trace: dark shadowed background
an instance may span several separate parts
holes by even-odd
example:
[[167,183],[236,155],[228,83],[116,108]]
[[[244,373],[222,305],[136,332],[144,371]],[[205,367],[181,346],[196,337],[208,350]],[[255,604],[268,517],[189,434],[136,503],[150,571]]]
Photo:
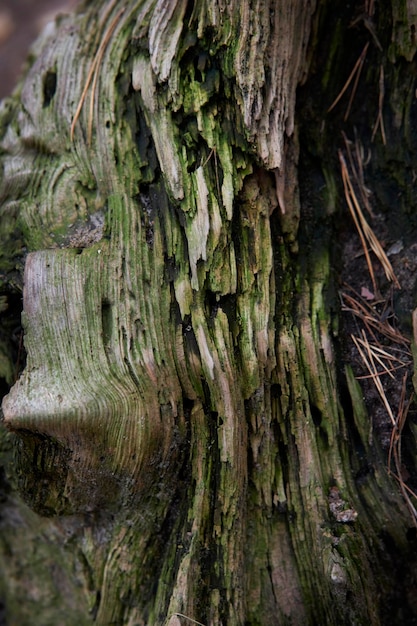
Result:
[[0,0],[0,99],[10,94],[22,70],[31,44],[49,21],[53,20],[55,15],[59,13],[68,13],[75,5],[78,0]]

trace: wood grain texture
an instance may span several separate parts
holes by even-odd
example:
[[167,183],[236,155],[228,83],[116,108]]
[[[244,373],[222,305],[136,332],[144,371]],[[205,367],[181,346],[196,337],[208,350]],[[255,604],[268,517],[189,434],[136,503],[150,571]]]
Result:
[[[345,411],[340,399],[331,290],[331,233],[327,226],[330,207],[311,219],[321,237],[313,245],[300,235],[299,140],[295,123],[295,95],[308,70],[307,52],[316,4],[307,0],[288,3],[263,0],[200,2],[152,0],[109,3],[98,1],[82,5],[73,17],[61,20],[42,43],[21,89],[20,98],[5,104],[2,113],[2,213],[12,217],[0,232],[7,241],[18,226],[26,255],[23,320],[28,365],[2,404],[6,426],[21,438],[19,458],[22,488],[30,504],[41,513],[84,522],[76,530],[74,568],[83,562],[87,623],[156,625],[178,623],[180,613],[208,625],[378,623],[377,586],[370,574],[379,530],[354,486]],[[397,493],[378,506],[385,530],[403,550],[405,538],[405,515]],[[353,513],[349,525],[335,519],[330,507],[331,488]],[[374,504],[387,485],[377,471],[363,497]],[[364,433],[365,413],[356,410],[357,432]],[[401,511],[401,523],[388,515],[394,505]],[[282,195],[281,213],[275,210]]]

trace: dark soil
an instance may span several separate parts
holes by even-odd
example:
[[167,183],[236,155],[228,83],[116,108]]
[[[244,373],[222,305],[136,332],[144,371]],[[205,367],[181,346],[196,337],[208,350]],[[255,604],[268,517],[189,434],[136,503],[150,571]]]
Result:
[[[375,276],[375,283],[372,279],[369,267],[359,235],[351,220],[352,226],[343,232],[343,269],[341,279],[341,301],[351,307],[344,296],[348,295],[359,305],[366,308],[369,319],[376,319],[380,326],[376,328],[348,310],[343,312],[343,360],[352,366],[355,375],[360,381],[370,421],[370,440],[381,447],[387,460],[392,453],[393,419],[397,422],[408,408],[404,427],[401,433],[401,477],[410,489],[417,490],[417,476],[412,473],[414,464],[410,455],[415,456],[415,434],[417,430],[417,412],[412,381],[413,373],[412,346],[413,336],[412,315],[416,304],[417,246],[415,234],[411,225],[400,236],[390,214],[379,214],[373,209],[373,216],[364,213],[369,224],[388,257],[398,283],[388,280],[380,261],[368,246],[368,252]],[[386,373],[382,364],[377,364],[378,377],[382,385],[386,400],[392,411],[391,416],[366,365],[352,337],[366,339],[369,343],[399,360],[389,362],[387,358],[381,357],[390,372]],[[376,204],[376,195],[371,192],[372,180],[368,188],[371,207]],[[398,334],[396,339],[390,336],[391,330]],[[395,471],[393,461],[390,468]],[[351,219],[348,211],[347,220]]]

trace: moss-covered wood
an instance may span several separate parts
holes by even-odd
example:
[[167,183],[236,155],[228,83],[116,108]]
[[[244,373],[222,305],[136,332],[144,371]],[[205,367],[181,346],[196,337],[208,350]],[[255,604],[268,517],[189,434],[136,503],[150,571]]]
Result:
[[[3,402],[4,421],[13,436],[16,458],[10,477],[35,513],[10,494],[2,530],[5,565],[0,583],[10,623],[33,624],[33,605],[25,601],[30,584],[16,574],[20,565],[28,568],[45,591],[36,610],[44,623],[167,626],[190,623],[183,615],[206,625],[339,624],[380,624],[412,615],[402,576],[407,575],[409,513],[395,481],[388,476],[376,442],[369,442],[369,420],[355,376],[340,360],[337,242],[340,182],[336,151],[342,123],[340,112],[325,116],[364,45],[374,34],[375,48],[364,82],[377,91],[381,62],[387,63],[386,80],[398,80],[397,58],[402,54],[411,65],[412,50],[401,34],[413,16],[400,2],[383,3],[375,15],[368,6],[367,23],[351,51],[349,27],[358,16],[359,7],[338,8],[327,2],[210,1],[95,2],[82,4],[75,15],[60,19],[39,43],[24,82],[1,110],[1,288],[9,298],[24,270],[23,321],[27,359],[25,370]],[[39,541],[41,565],[18,544],[23,525],[29,528],[25,546]],[[1,344],[4,379],[12,383],[13,357],[11,346]],[[351,125],[370,125],[360,106],[352,112]],[[10,456],[10,442],[4,433],[3,458]],[[397,113],[393,93],[387,119]],[[378,163],[383,163],[383,145],[377,144]]]

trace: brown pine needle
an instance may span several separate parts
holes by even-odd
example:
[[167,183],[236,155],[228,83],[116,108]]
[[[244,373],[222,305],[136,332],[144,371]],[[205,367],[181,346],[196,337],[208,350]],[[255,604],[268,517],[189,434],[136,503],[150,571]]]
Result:
[[352,92],[347,111],[344,118],[345,122],[347,119],[356,89],[361,71],[365,58],[369,44],[369,41],[365,46],[345,84],[340,92],[327,111],[329,113],[338,103],[343,96],[352,81],[356,77],[356,78]]
[[90,68],[86,81],[84,88],[82,93],[71,125],[70,132],[70,137],[72,143],[74,136],[75,126],[77,122],[81,112],[88,90],[89,86],[95,70],[96,64],[96,58],[95,58]]
[[[365,346],[363,340],[359,338],[355,338],[368,349],[368,347],[376,361],[379,363],[383,370],[380,374],[387,373],[391,378],[395,380],[395,378],[392,373],[392,372],[402,368],[407,367],[410,363],[406,363],[397,357],[391,354],[379,347],[368,343],[368,346]],[[389,363],[397,363],[397,367],[389,367],[385,361]],[[358,377],[361,378],[369,378],[369,376],[364,377]]]
[[[92,136],[93,114],[96,88],[99,74],[99,70],[105,51],[118,22],[125,11],[127,7],[122,7],[113,19],[104,35],[99,47],[96,53],[90,68],[83,91],[80,98],[70,129],[70,139],[73,141],[76,124],[81,113],[91,81],[93,80],[91,93],[89,111],[87,133],[87,144],[91,145]],[[106,13],[106,17],[114,4],[114,1],[109,7]]]
[[212,156],[214,156],[215,172],[216,181],[218,196],[219,200],[221,198],[221,194],[219,180],[218,170],[217,153],[216,146],[214,146],[211,150],[208,156],[202,165],[202,168],[204,168],[210,160]]
[[414,498],[417,500],[417,494],[408,486],[404,483],[402,479],[398,477],[395,473],[391,472],[389,473],[396,478],[400,483],[401,481],[403,485],[405,490]]
[[[403,378],[396,425],[392,430],[388,460],[388,473],[392,475],[398,481],[403,497],[412,516],[414,522],[417,527],[417,512],[409,496],[417,500],[417,495],[405,483],[402,476],[402,455],[401,451],[402,433],[411,404],[414,398],[413,393],[406,403],[406,394],[407,372]],[[396,474],[391,469],[392,459],[394,459]]]
[[[363,322],[369,334],[374,335],[373,330],[379,333],[389,341],[404,346],[400,351],[404,354],[410,356],[410,352],[409,348],[410,340],[403,335],[398,330],[393,327],[383,315],[379,314],[375,308],[369,303],[365,301],[350,287],[346,286],[349,290],[353,292],[354,296],[344,292],[341,293],[342,301],[342,309],[351,313]],[[375,336],[375,343],[378,343]]]
[[[369,215],[373,218],[374,216],[372,209],[369,202],[368,197],[370,194],[369,190],[366,188],[364,180],[363,161],[363,149],[359,141],[355,140],[355,151],[356,159],[358,167],[358,173],[353,166],[351,166],[354,174],[355,181],[359,189],[362,200],[365,207]],[[343,134],[345,141],[346,145],[350,153],[349,146],[346,136]],[[354,161],[351,158],[350,161]]]
[[373,286],[374,292],[378,294],[378,290],[371,260],[369,254],[363,231],[362,230],[354,207],[353,198],[355,198],[357,204],[356,196],[354,194],[350,180],[345,160],[341,152],[339,150],[339,159],[340,159],[345,196],[349,209],[359,235],[371,278]]
[[364,63],[368,45],[367,43],[364,50],[360,56],[360,61],[351,93],[346,111],[343,120],[346,122],[349,116],[350,112],[357,89],[358,84],[362,69]]
[[[381,375],[385,372],[378,372],[376,366],[375,361],[382,365],[384,370],[388,371],[385,365],[378,356],[378,353],[387,355],[391,360],[397,358],[377,346],[370,345],[364,330],[362,330],[362,337],[351,336],[354,343],[364,364],[367,368],[389,416],[392,426],[388,456],[388,473],[395,477],[398,482],[403,497],[412,517],[414,523],[417,527],[417,511],[412,502],[410,496],[417,499],[417,495],[406,485],[402,476],[402,456],[401,451],[402,433],[414,395],[412,394],[406,402],[406,391],[408,372],[405,373],[402,380],[401,393],[396,418],[394,415],[383,387],[381,380]],[[394,461],[395,469],[395,474],[391,469],[392,461]]]
[[394,428],[396,425],[396,421],[394,417],[392,409],[387,398],[380,378],[380,374],[375,366],[374,357],[366,335],[364,331],[362,331],[362,341],[353,335],[351,335],[353,341],[362,359],[362,360],[369,372],[382,401],[387,411],[389,417]]
[[400,289],[400,285],[389,260],[378,239],[372,229],[369,225],[362,211],[353,186],[349,173],[346,162],[340,150],[339,153],[339,158],[341,166],[342,178],[344,186],[345,197],[351,214],[358,232],[367,263],[373,286],[374,292],[378,293],[375,276],[371,260],[369,254],[367,242],[380,262],[389,281],[393,282],[396,287]]
[[[386,373],[391,373],[396,372],[405,367],[407,366],[405,365],[397,365],[399,366],[388,368],[387,369],[385,365],[383,369],[386,369]],[[358,380],[368,380],[372,378],[371,374],[365,374],[361,376],[356,376],[357,381]],[[380,371],[379,375],[383,375],[385,373]]]
[[389,472],[398,482],[404,499],[409,510],[415,526],[417,526],[417,511],[410,499],[408,492],[413,496],[411,497],[417,498],[416,494],[406,485],[400,475],[395,474],[394,472]]
[[366,0],[365,5],[365,10],[366,14],[370,17],[372,17],[374,13],[374,0]]
[[[366,207],[372,218],[368,198],[368,192],[365,186],[363,172],[363,151],[359,142],[355,141],[353,153],[352,144],[344,135],[348,165],[340,150],[339,157],[346,201],[359,236],[372,282],[375,296],[370,302],[348,286],[350,293],[341,292],[342,310],[351,312],[364,327],[359,336],[350,335],[367,373],[359,379],[371,379],[381,400],[391,424],[391,432],[388,456],[388,471],[398,482],[402,497],[417,528],[417,510],[411,498],[417,500],[417,495],[406,485],[401,450],[403,430],[411,404],[414,398],[413,394],[406,401],[408,371],[403,375],[400,397],[397,410],[390,403],[383,382],[385,375],[396,381],[394,373],[403,368],[410,368],[412,361],[409,340],[388,321],[394,316],[392,300],[393,286],[391,290],[391,299],[382,298],[377,288],[374,271],[370,255],[371,250],[380,262],[388,280],[396,287],[401,287],[390,262],[373,230],[365,218],[362,207]],[[374,129],[373,136],[379,126],[385,144],[385,133],[382,116],[384,89],[384,76],[382,65],[380,71],[380,90],[379,113]],[[413,325],[415,340],[417,335],[417,309],[413,313]],[[383,346],[380,342],[381,335],[384,343],[389,342],[389,347]],[[373,343],[368,340],[371,336]]]
[[383,105],[385,92],[384,77],[384,72],[382,64],[380,67],[379,93],[378,113],[377,118],[374,125],[372,134],[371,141],[373,141],[379,126],[381,132],[382,140],[384,145],[386,145],[386,137],[383,119]]
[[[97,52],[90,67],[90,68],[79,102],[72,122],[70,132],[70,136],[71,142],[73,141],[75,126],[77,122],[81,112],[88,90],[91,81],[97,65]],[[101,25],[105,24],[107,18],[114,6],[116,0],[113,0],[108,6],[104,15],[101,21]]]

